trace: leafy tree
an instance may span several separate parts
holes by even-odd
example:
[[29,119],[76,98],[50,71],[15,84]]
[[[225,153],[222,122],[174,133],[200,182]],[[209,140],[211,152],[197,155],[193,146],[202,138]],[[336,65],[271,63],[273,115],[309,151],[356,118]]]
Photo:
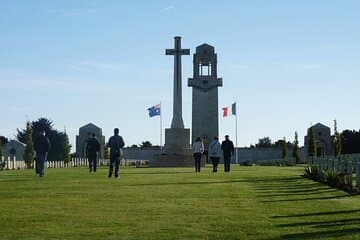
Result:
[[300,163],[300,159],[301,161],[300,157],[299,148],[298,144],[299,144],[298,138],[298,134],[295,130],[295,137],[293,145],[293,153],[292,155],[295,159],[296,164]]
[[315,136],[314,132],[313,127],[311,127],[309,128],[308,141],[308,156],[311,156],[312,158],[312,164],[314,158],[317,154],[317,152]]
[[[38,120],[34,121],[31,123],[32,127],[32,138],[35,139],[39,135],[41,131],[45,131],[48,136],[53,129],[53,123],[51,120],[44,118],[39,118]],[[16,137],[20,142],[24,143],[26,142],[27,130],[28,129],[22,129],[24,130],[18,129],[17,128],[17,133]]]
[[256,147],[261,147],[268,148],[272,146],[271,141],[272,140],[268,137],[262,137],[264,138],[260,138],[258,142],[258,144],[256,144]]
[[0,136],[0,141],[2,144],[3,145],[7,144],[9,141],[6,137],[2,136]]
[[71,158],[70,152],[71,148],[71,145],[70,145],[68,136],[66,132],[65,130],[65,132],[61,134],[62,138],[62,151],[63,155],[62,160],[66,163],[70,162]]
[[[69,143],[65,144],[65,141],[70,142],[64,138],[64,133],[53,129],[53,123],[51,120],[44,118],[40,118],[37,120],[32,122],[32,128],[33,130],[32,135],[32,139],[36,139],[39,135],[41,131],[45,131],[47,136],[49,139],[51,146],[48,155],[47,160],[50,161],[63,161],[61,160],[67,161],[68,157],[66,157],[70,152],[71,145]],[[21,142],[26,143],[26,138],[28,134],[28,129],[20,129],[22,130],[17,129],[17,133],[16,138]]]
[[24,153],[24,158],[27,168],[31,168],[34,160],[34,152],[33,143],[32,132],[33,134],[31,123],[29,122],[27,122],[26,127],[26,132],[25,143],[26,145]]
[[343,130],[341,134],[341,144],[342,154],[347,154],[360,153],[360,129],[359,131],[351,130]]
[[5,160],[3,160],[3,154],[2,145],[2,141],[0,141],[0,170],[4,170],[3,169],[5,165]]
[[282,149],[282,157],[283,159],[287,159],[288,155],[288,151],[287,146],[286,138],[284,137]]
[[340,134],[337,129],[337,122],[338,121],[334,120],[334,138],[333,142],[334,150],[334,155],[336,158],[340,156],[341,154],[341,138]]
[[152,147],[152,143],[149,141],[143,141],[140,146],[142,148],[148,148]]

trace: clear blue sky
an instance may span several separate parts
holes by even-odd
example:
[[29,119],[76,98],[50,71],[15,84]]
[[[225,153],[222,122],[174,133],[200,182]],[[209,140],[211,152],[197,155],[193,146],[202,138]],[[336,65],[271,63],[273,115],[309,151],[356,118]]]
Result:
[[[284,137],[293,141],[294,131],[298,131],[301,144],[309,124],[320,122],[332,128],[334,117],[338,122],[339,129],[359,129],[360,49],[360,1],[337,0],[231,1],[114,1],[86,0],[30,1],[0,0],[0,100],[2,104],[0,122],[0,134],[13,139],[17,128],[24,128],[26,119],[33,120],[43,116],[54,121],[56,129],[63,130],[65,125],[73,145],[79,127],[91,122],[101,127],[107,140],[112,133],[113,127],[118,127],[128,146],[146,140],[159,145],[159,118],[148,118],[147,108],[162,101],[163,127],[170,127],[172,110],[172,83],[173,57],[163,55],[166,48],[173,48],[173,36],[182,35],[182,45],[194,53],[195,47],[205,42],[214,46],[218,55],[218,75],[223,78],[223,87],[219,89],[219,116],[221,107],[229,106],[236,100],[238,104],[238,146],[255,144],[260,137],[269,136],[273,141]],[[183,115],[185,126],[191,128],[191,89],[187,87],[187,78],[192,76],[192,56],[183,56]],[[227,134],[235,140],[234,117],[220,118],[220,136]]]

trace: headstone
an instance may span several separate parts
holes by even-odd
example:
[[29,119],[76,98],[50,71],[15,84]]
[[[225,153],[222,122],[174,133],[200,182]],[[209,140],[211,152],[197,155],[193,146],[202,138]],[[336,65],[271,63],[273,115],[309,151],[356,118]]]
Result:
[[96,137],[100,144],[100,146],[99,157],[103,158],[104,156],[105,137],[102,134],[102,129],[94,124],[93,123],[89,123],[79,128],[79,135],[76,136],[76,153],[78,157],[86,157],[86,146],[88,138],[94,133]]
[[348,182],[351,187],[352,185],[352,174],[353,168],[352,163],[350,160],[347,164],[348,178]]
[[212,140],[214,136],[220,135],[218,131],[219,127],[218,118],[219,114],[218,99],[218,87],[222,87],[222,78],[217,78],[217,55],[213,46],[206,44],[202,44],[196,48],[196,52],[193,56],[193,78],[188,78],[188,86],[192,88],[192,144],[197,137],[202,137],[204,141],[205,147],[207,150],[208,145]]
[[190,49],[181,49],[181,37],[176,36],[175,38],[175,45],[174,49],[166,49],[166,55],[173,55],[174,57],[173,94],[173,118],[171,124],[171,128],[165,129],[165,144],[162,152],[155,161],[152,161],[151,167],[163,167],[192,166],[193,164],[193,158],[192,153],[190,147],[190,129],[184,128],[184,125],[182,117],[182,70],[181,59],[182,55],[190,55]]
[[356,184],[359,189],[360,189],[360,162],[359,160],[356,164]]

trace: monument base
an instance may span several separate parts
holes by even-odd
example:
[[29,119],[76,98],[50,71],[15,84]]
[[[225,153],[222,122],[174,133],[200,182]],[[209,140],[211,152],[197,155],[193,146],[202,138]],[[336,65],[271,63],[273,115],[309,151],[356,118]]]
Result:
[[[150,167],[194,167],[194,161],[193,152],[190,146],[189,139],[190,141],[190,129],[178,128],[171,128],[169,129],[165,129],[165,143],[163,151],[161,154],[155,156],[155,161],[150,161]],[[202,163],[203,167],[205,164],[205,160],[203,157]]]
[[170,129],[165,129],[165,139],[164,152],[168,154],[179,154],[183,153],[188,154],[188,150],[192,147],[190,147],[190,129],[182,128],[168,128]]

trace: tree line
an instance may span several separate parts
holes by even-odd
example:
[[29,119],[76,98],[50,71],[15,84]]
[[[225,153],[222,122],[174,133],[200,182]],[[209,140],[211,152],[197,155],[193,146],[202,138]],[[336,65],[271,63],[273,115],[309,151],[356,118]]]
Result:
[[28,167],[31,167],[34,158],[33,153],[34,152],[33,145],[33,141],[40,135],[41,131],[45,131],[46,135],[49,139],[51,146],[50,150],[47,157],[47,161],[62,161],[69,162],[71,158],[70,153],[71,145],[70,145],[68,136],[65,130],[63,132],[55,129],[52,121],[48,119],[44,118],[39,118],[37,121],[27,122],[25,129],[17,129],[17,133],[16,136],[17,140],[25,144],[24,159]]

